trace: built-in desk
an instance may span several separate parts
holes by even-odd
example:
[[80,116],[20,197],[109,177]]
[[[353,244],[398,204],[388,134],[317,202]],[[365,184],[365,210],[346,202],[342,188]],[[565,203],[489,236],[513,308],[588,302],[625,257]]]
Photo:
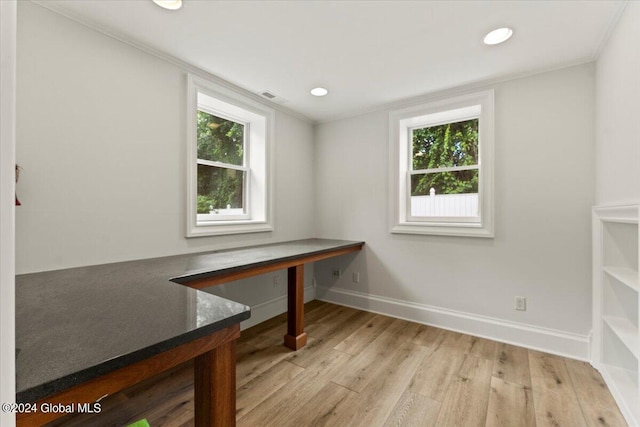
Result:
[[196,289],[200,289],[240,279],[288,268],[288,329],[284,339],[284,345],[296,351],[306,344],[307,338],[304,328],[304,264],[361,250],[365,242],[322,239],[308,239],[246,248],[201,255],[195,259],[187,272],[170,280]]
[[[18,414],[18,424],[24,426],[39,425],[63,415],[66,409],[80,410],[79,404],[91,403],[188,360],[194,359],[195,421],[196,426],[235,425],[235,341],[240,335],[239,322],[250,317],[250,307],[197,290],[209,286],[284,268],[289,269],[289,325],[284,344],[297,349],[306,343],[303,319],[303,264],[360,250],[364,242],[309,239],[241,249],[174,256],[22,275],[16,276],[16,402],[35,404],[36,412]],[[87,404],[81,408],[87,412],[96,408]],[[42,408],[54,408],[54,412],[44,413]]]

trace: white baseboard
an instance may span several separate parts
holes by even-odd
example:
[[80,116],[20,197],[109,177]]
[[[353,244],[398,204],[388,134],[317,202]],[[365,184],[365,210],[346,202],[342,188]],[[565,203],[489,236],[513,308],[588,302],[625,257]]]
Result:
[[528,348],[579,360],[589,361],[590,336],[582,335],[530,325],[469,313],[416,303],[341,289],[322,287],[318,285],[316,292],[316,298],[320,300],[419,323]]
[[[287,311],[287,294],[281,296],[265,302],[255,305],[251,307],[251,317],[241,323],[241,331],[283,313]],[[315,289],[312,285],[304,288],[304,302],[306,303],[315,299]]]

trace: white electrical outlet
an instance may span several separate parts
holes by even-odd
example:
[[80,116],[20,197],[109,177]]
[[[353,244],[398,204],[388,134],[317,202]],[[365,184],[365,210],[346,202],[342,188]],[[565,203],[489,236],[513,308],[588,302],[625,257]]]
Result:
[[273,279],[273,287],[276,288],[278,287],[279,283],[279,278],[278,276],[274,276]]
[[352,279],[353,283],[359,283],[360,281],[360,277],[359,272],[353,272],[352,275]]
[[334,269],[332,273],[334,278],[340,278],[342,274],[340,269]]
[[516,296],[515,299],[515,310],[522,311],[526,311],[526,297],[522,297]]

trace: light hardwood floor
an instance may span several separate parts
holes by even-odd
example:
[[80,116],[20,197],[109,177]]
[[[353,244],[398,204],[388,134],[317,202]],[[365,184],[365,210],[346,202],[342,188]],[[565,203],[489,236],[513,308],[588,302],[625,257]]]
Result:
[[[282,315],[244,331],[238,343],[237,384],[237,426],[493,426],[622,426],[626,424],[601,377],[589,364],[501,343],[313,300],[305,306],[308,345],[295,353],[281,345],[287,318]],[[122,426],[145,417],[153,427],[193,425],[192,365],[183,365],[178,368],[105,399],[102,413],[97,415],[68,417],[51,424],[57,426]]]

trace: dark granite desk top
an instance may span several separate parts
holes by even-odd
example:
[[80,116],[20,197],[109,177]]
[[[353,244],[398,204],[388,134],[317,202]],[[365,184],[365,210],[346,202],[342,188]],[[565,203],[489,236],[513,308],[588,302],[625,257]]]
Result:
[[285,260],[361,245],[357,242],[319,239],[309,239],[240,249],[181,255],[21,275],[16,277],[16,374],[18,402],[32,402],[156,354],[230,326],[250,317],[250,310],[247,306],[171,282],[187,283],[191,280],[236,271],[240,271]]

